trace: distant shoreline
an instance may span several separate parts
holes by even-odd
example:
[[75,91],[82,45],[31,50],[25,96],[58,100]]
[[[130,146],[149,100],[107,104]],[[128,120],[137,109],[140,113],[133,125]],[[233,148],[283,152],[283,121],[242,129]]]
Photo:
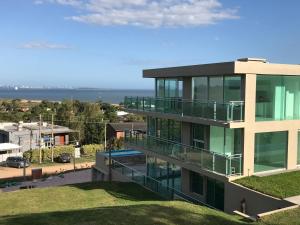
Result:
[[134,90],[130,89],[126,90],[116,89],[112,90],[108,89],[50,89],[35,89],[21,88],[17,90],[13,89],[6,89],[0,88],[0,99],[7,100],[19,99],[38,102],[44,100],[55,102],[61,102],[64,100],[78,100],[84,102],[92,102],[101,101],[106,103],[115,104],[119,104],[124,101],[125,96],[139,96],[141,97],[154,96],[155,92],[154,90]]

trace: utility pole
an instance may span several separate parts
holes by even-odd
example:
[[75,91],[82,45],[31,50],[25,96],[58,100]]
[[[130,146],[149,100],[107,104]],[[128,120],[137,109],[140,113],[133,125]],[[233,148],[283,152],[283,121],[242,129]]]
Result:
[[54,162],[54,148],[53,150],[54,146],[54,114],[52,114],[51,119],[51,161]]
[[104,125],[104,150],[106,151],[107,140],[106,139],[107,133],[106,135],[107,131],[107,122],[105,122]]
[[41,165],[42,161],[41,146],[41,128],[42,116],[40,113],[39,118],[39,143],[38,141],[39,145],[39,162]]

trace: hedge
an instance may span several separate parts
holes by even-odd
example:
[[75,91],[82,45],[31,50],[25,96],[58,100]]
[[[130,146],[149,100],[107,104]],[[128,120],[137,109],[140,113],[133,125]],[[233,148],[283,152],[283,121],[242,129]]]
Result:
[[[98,151],[103,151],[103,145],[97,144],[93,144],[89,145],[85,145],[81,147],[81,154],[84,155],[93,155]],[[57,146],[53,148],[53,149],[54,159],[62,153],[68,153],[72,155],[74,154],[74,146],[72,145],[66,145],[64,146]],[[39,162],[39,149],[35,149],[33,150],[32,150],[24,152],[24,156],[31,162]],[[43,148],[45,149],[41,149],[42,155],[42,161],[50,161],[51,159],[51,149],[47,148]]]

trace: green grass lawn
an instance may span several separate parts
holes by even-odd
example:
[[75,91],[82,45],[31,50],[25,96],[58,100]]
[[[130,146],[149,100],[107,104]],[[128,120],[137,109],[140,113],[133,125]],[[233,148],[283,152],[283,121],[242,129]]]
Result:
[[284,198],[293,196],[300,195],[300,171],[283,173],[280,174],[262,177],[253,176],[240,179],[233,181],[236,183],[240,184],[244,186],[258,191],[267,194],[280,198]]
[[0,193],[0,224],[3,225],[71,225],[115,225],[120,225],[124,224],[133,225],[170,225],[175,224],[198,225],[265,225],[269,224],[276,225],[300,225],[299,219],[300,211],[294,212],[291,211],[287,216],[292,217],[288,220],[283,220],[281,216],[269,217],[258,223],[251,223],[243,221],[240,217],[234,216],[202,206],[195,205],[180,201],[166,201],[154,194],[133,183],[123,183],[113,182],[112,184],[105,182],[99,183],[90,183],[58,187],[24,190],[7,193]]
[[25,190],[8,193],[0,193],[0,225],[7,224],[30,225],[41,224],[46,225],[50,224],[61,225],[91,225],[102,224],[104,225],[117,224],[141,225],[146,224],[160,224],[164,225],[175,224],[183,224],[192,225],[196,224],[211,225],[234,225],[247,224],[238,217],[229,215],[222,212],[180,201],[165,201],[156,195],[132,183],[107,183],[103,182],[94,184],[90,183],[77,185],[39,189]]
[[299,225],[300,223],[300,208],[297,208],[297,209],[285,211],[283,212],[274,214],[263,218],[259,225]]

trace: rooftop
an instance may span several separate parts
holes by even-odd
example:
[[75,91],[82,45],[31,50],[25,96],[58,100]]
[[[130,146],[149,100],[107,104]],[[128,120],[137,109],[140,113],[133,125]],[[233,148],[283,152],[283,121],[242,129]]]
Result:
[[300,75],[300,65],[292,64],[281,64],[269,63],[266,59],[256,58],[240,58],[235,61],[205,64],[192,65],[175,67],[162,68],[152,69],[148,69],[143,71],[143,77],[147,78],[172,77],[189,77],[193,76],[216,75],[224,75],[255,74],[278,75]]
[[[25,123],[21,122],[17,123],[9,122],[5,122],[7,123],[0,123],[0,130],[2,130],[8,132],[27,132],[32,130],[33,131],[38,131],[39,129],[39,123],[37,122]],[[54,125],[53,128],[53,132],[56,133],[64,133],[73,132],[73,130],[72,130],[67,127],[58,125]],[[45,122],[43,122],[41,126],[41,133],[51,133],[52,129],[52,125]]]

